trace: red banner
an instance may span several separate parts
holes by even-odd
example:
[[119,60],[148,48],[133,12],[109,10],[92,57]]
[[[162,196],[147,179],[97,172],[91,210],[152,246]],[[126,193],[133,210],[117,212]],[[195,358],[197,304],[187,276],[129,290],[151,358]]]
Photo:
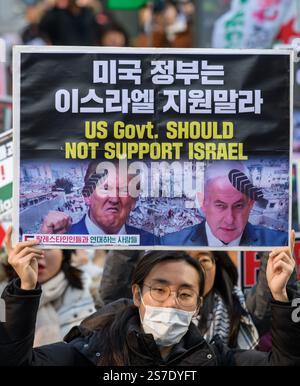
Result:
[[[243,289],[250,288],[256,284],[259,270],[260,266],[260,260],[256,252],[248,251],[241,254],[241,285]],[[297,240],[295,245],[294,252],[295,257],[296,261],[296,268],[298,276],[298,280],[300,280],[300,240]]]

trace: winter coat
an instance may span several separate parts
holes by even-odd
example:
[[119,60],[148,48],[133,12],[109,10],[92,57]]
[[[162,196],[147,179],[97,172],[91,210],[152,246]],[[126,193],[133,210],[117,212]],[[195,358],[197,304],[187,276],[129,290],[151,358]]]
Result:
[[273,353],[264,353],[253,350],[230,350],[217,340],[211,344],[207,343],[201,335],[197,327],[192,324],[187,332],[178,344],[174,346],[170,354],[166,360],[162,359],[152,335],[143,333],[140,327],[138,309],[125,303],[117,306],[109,305],[106,311],[103,309],[91,316],[78,327],[74,327],[66,338],[66,342],[58,343],[37,348],[32,348],[34,333],[35,319],[41,292],[41,287],[28,291],[20,290],[20,282],[17,278],[7,286],[2,296],[6,304],[6,323],[0,323],[0,365],[29,366],[58,365],[69,366],[83,366],[99,364],[104,349],[103,345],[107,337],[107,332],[97,328],[97,320],[105,312],[113,311],[113,307],[117,308],[115,319],[119,318],[127,310],[132,309],[132,314],[127,320],[124,331],[129,358],[129,365],[193,365],[200,366],[233,365],[300,365],[300,323],[294,323],[291,319],[292,308],[290,303],[272,301],[272,319]]
[[[246,301],[246,305],[250,313],[258,331],[260,336],[270,332],[271,324],[271,308],[270,304],[272,299],[272,295],[270,290],[268,284],[266,276],[267,264],[269,253],[265,252],[259,254],[260,258],[260,267],[257,282],[257,284],[251,288],[251,289],[247,294]],[[300,284],[297,280],[297,273],[295,268],[287,284],[287,290],[290,298],[296,297],[300,297]]]
[[[39,346],[60,341],[70,330],[73,326],[77,325],[86,318],[95,312],[94,302],[89,290],[90,284],[90,278],[84,273],[81,275],[83,286],[82,290],[69,285],[64,273],[61,271],[56,275],[45,283],[41,285],[42,291],[42,295],[39,304],[36,320],[34,346]],[[0,283],[0,295],[6,286],[7,283]]]

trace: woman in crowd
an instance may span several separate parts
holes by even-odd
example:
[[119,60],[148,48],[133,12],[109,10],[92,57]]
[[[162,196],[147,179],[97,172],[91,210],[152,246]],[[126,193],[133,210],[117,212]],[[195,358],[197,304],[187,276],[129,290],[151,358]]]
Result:
[[[90,281],[88,276],[84,275],[82,271],[74,267],[71,263],[72,255],[77,252],[74,250],[47,249],[42,251],[41,257],[35,267],[37,275],[37,279],[41,285],[42,290],[42,294],[37,314],[34,339],[34,347],[56,342],[62,340],[69,330],[95,311],[94,302],[89,290]],[[16,274],[10,265],[4,265],[8,280],[15,278]],[[3,283],[0,283],[0,289],[5,287],[7,280]]]
[[99,32],[99,40],[98,42],[99,46],[122,47],[128,47],[129,45],[129,37],[127,33],[124,28],[120,25],[116,23],[109,23],[105,25],[100,27]]
[[206,276],[205,285],[205,295],[201,314],[197,318],[197,323],[200,330],[205,339],[209,342],[217,335],[222,339],[223,343],[232,348],[251,349],[257,346],[259,337],[257,330],[247,309],[243,292],[237,285],[238,275],[236,267],[227,252],[221,251],[188,251],[189,254],[200,262],[205,271]]
[[7,246],[9,254],[9,262],[20,277],[9,284],[2,295],[6,305],[6,323],[0,324],[0,364],[5,365],[75,365],[214,365],[300,365],[300,323],[294,323],[291,319],[292,308],[286,293],[286,284],[293,270],[295,263],[288,247],[274,250],[269,256],[267,279],[273,297],[272,308],[272,325],[273,353],[264,353],[253,350],[239,350],[229,349],[219,341],[209,344],[202,336],[199,330],[190,320],[201,311],[202,297],[204,293],[205,277],[203,270],[197,260],[182,252],[172,252],[154,251],[146,253],[139,262],[134,272],[132,281],[133,303],[111,305],[84,321],[80,327],[74,327],[66,338],[67,343],[59,343],[32,349],[35,320],[41,289],[37,282],[38,278],[38,263],[43,257],[43,251],[36,248],[36,242],[30,241],[17,244],[13,249],[10,238],[11,230],[7,237]]

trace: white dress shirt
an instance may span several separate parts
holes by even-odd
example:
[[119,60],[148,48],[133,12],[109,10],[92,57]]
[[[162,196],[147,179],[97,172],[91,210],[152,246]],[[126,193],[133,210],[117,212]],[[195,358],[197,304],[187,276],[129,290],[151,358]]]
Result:
[[239,246],[242,235],[242,233],[239,237],[228,243],[225,243],[220,240],[214,236],[206,220],[205,225],[206,233],[208,242],[208,246],[216,247],[227,246]]
[[[85,218],[85,224],[88,231],[88,234],[93,235],[104,235],[108,233],[104,232],[102,228],[101,228],[97,225],[90,219],[89,214],[87,214]],[[125,226],[125,223],[121,228],[118,233],[115,234],[119,235],[122,235],[127,234]]]

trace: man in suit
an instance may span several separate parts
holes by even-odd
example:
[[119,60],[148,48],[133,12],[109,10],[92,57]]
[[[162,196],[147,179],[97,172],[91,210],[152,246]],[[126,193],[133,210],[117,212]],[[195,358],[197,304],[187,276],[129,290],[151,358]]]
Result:
[[82,192],[89,209],[79,222],[72,224],[72,218],[67,214],[60,211],[52,211],[47,214],[43,221],[41,233],[51,234],[56,233],[102,235],[100,234],[119,235],[127,234],[140,236],[140,245],[152,245],[156,243],[155,236],[151,233],[126,224],[128,218],[136,203],[137,195],[133,196],[128,191],[128,187],[130,182],[134,176],[130,174],[127,179],[119,178],[119,169],[99,173],[99,161],[92,161],[89,165],[85,177],[85,184]]
[[262,226],[252,225],[248,220],[250,213],[255,201],[261,205],[266,207],[267,201],[263,197],[261,189],[254,187],[251,182],[246,169],[243,164],[239,162],[228,161],[226,162],[215,162],[205,170],[204,183],[204,199],[202,205],[202,209],[205,215],[205,220],[201,223],[174,233],[165,235],[161,239],[161,245],[204,246],[220,247],[225,246],[280,246],[287,245],[288,241],[287,232],[275,231]]

